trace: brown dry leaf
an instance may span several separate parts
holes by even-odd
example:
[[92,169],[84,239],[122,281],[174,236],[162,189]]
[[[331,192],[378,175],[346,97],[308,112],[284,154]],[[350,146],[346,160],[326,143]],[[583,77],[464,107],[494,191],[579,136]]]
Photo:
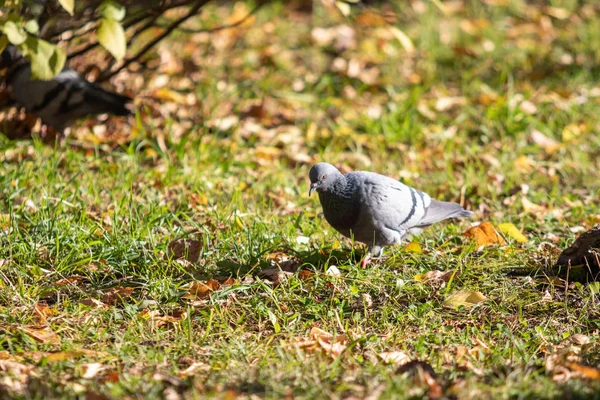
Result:
[[460,306],[464,306],[465,308],[469,308],[473,306],[478,303],[488,300],[481,292],[468,290],[460,290],[449,295],[444,302],[444,306],[451,308],[456,308]]
[[393,351],[391,352],[383,352],[378,354],[382,361],[388,364],[393,364],[396,366],[400,366],[405,364],[411,361],[410,357],[405,353],[401,351]]
[[122,302],[131,296],[134,290],[134,287],[128,287],[118,286],[111,289],[102,296],[102,302],[109,305],[113,305],[118,302]]
[[59,336],[46,325],[39,325],[37,326],[31,326],[19,327],[20,330],[37,341],[41,343],[48,344],[59,344],[61,341]]
[[214,279],[210,279],[205,283],[195,281],[191,283],[187,294],[182,297],[186,298],[197,299],[202,299],[210,296],[213,291],[220,289],[221,285],[218,281]]
[[87,280],[87,278],[83,276],[79,275],[73,275],[59,280],[54,284],[58,287],[70,285],[68,286],[75,286],[80,283],[86,280]]
[[307,280],[311,278],[314,274],[311,272],[307,270],[300,270],[298,274],[298,278],[301,280]]
[[182,259],[194,263],[200,259],[200,255],[203,248],[203,242],[199,240],[189,239],[180,239],[171,242],[168,246],[167,252],[167,256],[177,260]]
[[104,309],[109,308],[109,305],[108,305],[97,299],[89,298],[85,299],[81,299],[79,303],[83,305],[98,309]]
[[443,390],[442,386],[437,379],[437,375],[431,366],[423,361],[415,360],[404,364],[399,367],[396,372],[398,374],[408,374],[412,379],[415,386],[420,387],[427,387],[427,395],[430,400],[441,398],[443,395]]
[[498,243],[499,244],[505,244],[504,239],[500,236],[499,236],[494,227],[490,222],[484,222],[476,226],[470,228],[463,233],[464,236],[470,238],[474,240],[478,246],[485,246]]
[[288,271],[284,271],[278,268],[268,268],[260,271],[258,275],[260,278],[270,280],[275,286],[287,280],[294,273]]
[[343,351],[347,348],[347,343],[349,342],[349,338],[345,334],[335,336],[317,327],[313,327],[311,330],[309,335],[311,339],[315,340],[319,345],[331,358],[336,358],[341,355]]
[[34,311],[34,318],[38,324],[42,325],[46,325],[47,320],[46,322],[47,317],[52,316],[56,314],[56,310],[50,309],[47,304],[43,303],[40,303],[35,306]]

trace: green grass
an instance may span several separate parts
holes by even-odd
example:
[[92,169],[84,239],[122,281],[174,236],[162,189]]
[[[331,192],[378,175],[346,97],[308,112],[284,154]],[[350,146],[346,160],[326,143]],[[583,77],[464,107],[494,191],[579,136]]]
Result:
[[[599,116],[600,11],[594,2],[551,1],[553,9],[510,0],[505,6],[473,1],[456,2],[443,13],[434,1],[393,6],[397,26],[412,39],[416,50],[412,55],[384,29],[347,22],[355,29],[356,43],[344,50],[314,44],[311,29],[336,26],[344,20],[321,6],[310,16],[279,3],[263,8],[251,26],[208,36],[177,36],[160,48],[177,59],[180,69],[156,72],[168,75],[168,88],[195,101],[178,103],[158,95],[150,73],[144,85],[127,76],[116,80],[137,93],[140,115],[121,124],[109,121],[106,132],[93,141],[88,126],[76,127],[63,146],[53,147],[38,142],[0,140],[0,288],[0,361],[25,365],[28,372],[0,368],[0,393],[7,398],[53,398],[102,395],[117,398],[206,398],[361,398],[373,393],[383,398],[427,398],[429,387],[421,378],[399,373],[377,357],[382,352],[401,351],[432,366],[446,398],[594,398],[600,390],[599,382],[573,375],[562,381],[547,359],[599,367],[600,314],[597,284],[550,285],[545,277],[559,252],[577,237],[571,228],[588,228],[598,222]],[[512,222],[527,235],[529,242],[479,248],[462,234],[471,221],[440,224],[413,239],[422,245],[423,254],[407,252],[402,245],[387,250],[385,262],[362,271],[358,265],[364,248],[340,237],[322,218],[318,200],[307,196],[310,163],[323,160],[349,169],[369,169],[393,176],[440,199],[460,201],[477,213],[472,221]],[[335,360],[320,351],[304,351],[293,345],[314,327],[350,338],[345,351]],[[261,277],[260,270],[272,267],[269,254],[283,252],[312,274],[308,279],[296,272],[276,285]],[[61,343],[38,342],[18,328],[41,323],[33,309],[44,303],[54,312],[45,319]],[[201,242],[200,260],[191,263],[169,257],[168,244],[181,238]],[[189,282],[229,277],[235,280],[204,299],[186,299]],[[442,304],[450,294],[461,289],[479,291],[488,299],[469,309],[449,309]],[[103,297],[114,287],[133,287],[132,295],[101,309],[81,303]],[[359,72],[377,67],[376,79],[343,73],[333,67],[335,57],[357,64]],[[423,283],[417,276],[431,270],[456,271],[454,279],[442,286]],[[213,27],[231,14],[230,6],[208,8],[200,22]],[[53,361],[49,353],[82,349],[100,352]],[[556,149],[536,143],[530,134],[535,129],[559,143]],[[93,377],[84,377],[90,363],[101,363],[103,369]],[[576,333],[588,336],[589,345],[572,344]],[[442,106],[447,97],[460,97],[459,103],[446,109]],[[249,108],[266,98],[259,118]],[[171,315],[173,320],[160,327],[155,317]],[[75,285],[64,285],[64,278],[82,276]],[[196,362],[192,376],[180,373]],[[334,264],[341,276],[325,273]],[[528,210],[527,200],[541,209]],[[223,118],[237,117],[226,127]]]

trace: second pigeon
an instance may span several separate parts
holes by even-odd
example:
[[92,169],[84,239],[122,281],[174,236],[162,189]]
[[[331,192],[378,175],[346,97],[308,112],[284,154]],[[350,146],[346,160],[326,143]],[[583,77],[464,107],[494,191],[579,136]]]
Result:
[[372,256],[381,257],[384,246],[400,243],[406,235],[437,222],[452,218],[469,217],[474,214],[456,203],[433,200],[427,194],[407,186],[396,180],[373,172],[359,171],[343,174],[330,163],[318,163],[311,168],[309,175],[311,184],[309,195],[314,191],[318,193],[325,217],[331,226],[345,236],[368,245],[370,251],[360,264],[365,269]]

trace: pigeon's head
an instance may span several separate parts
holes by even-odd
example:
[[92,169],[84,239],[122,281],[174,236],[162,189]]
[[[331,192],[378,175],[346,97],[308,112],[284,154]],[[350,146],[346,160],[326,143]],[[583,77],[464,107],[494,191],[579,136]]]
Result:
[[309,193],[309,197],[315,190],[318,192],[322,191],[326,191],[329,187],[333,185],[341,174],[333,165],[326,163],[322,162],[314,165],[311,169],[309,173],[310,182],[311,182]]

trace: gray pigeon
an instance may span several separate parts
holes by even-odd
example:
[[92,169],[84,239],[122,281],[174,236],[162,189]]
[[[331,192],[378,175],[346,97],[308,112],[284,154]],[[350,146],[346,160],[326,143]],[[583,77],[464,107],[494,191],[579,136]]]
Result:
[[360,264],[364,269],[372,256],[381,257],[384,246],[400,243],[407,234],[429,226],[433,223],[452,218],[469,217],[474,213],[466,210],[459,204],[434,200],[429,195],[407,186],[396,180],[376,173],[360,171],[343,174],[329,163],[318,163],[311,168],[309,175],[311,183],[309,195],[316,190],[326,219],[332,227],[345,236],[368,245],[370,251]]
[[31,80],[31,64],[12,46],[3,51],[1,65],[10,68],[6,80],[11,99],[16,103],[37,116],[45,123],[59,131],[63,131],[78,119],[91,115],[108,113],[120,116],[125,116],[132,113],[126,106],[133,100],[129,97],[106,91],[97,85],[82,78],[76,71],[69,69],[62,70],[57,76],[50,80]]

